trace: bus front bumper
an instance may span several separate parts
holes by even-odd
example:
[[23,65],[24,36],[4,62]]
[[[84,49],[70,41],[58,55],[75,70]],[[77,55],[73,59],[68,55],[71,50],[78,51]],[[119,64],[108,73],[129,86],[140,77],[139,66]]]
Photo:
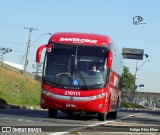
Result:
[[94,112],[98,113],[100,112],[104,112],[108,111],[108,104],[107,106],[108,99],[107,101],[108,97],[107,98],[106,93],[99,94],[99,95],[83,97],[69,96],[60,95],[54,94],[50,92],[42,91],[41,96],[41,107],[44,109],[55,109],[65,111],[77,111]]

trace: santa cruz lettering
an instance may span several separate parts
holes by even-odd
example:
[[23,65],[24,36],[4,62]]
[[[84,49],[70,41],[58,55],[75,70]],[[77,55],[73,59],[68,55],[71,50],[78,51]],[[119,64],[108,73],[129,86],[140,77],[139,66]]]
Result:
[[60,38],[60,41],[65,41],[76,42],[89,43],[97,43],[98,40],[85,39],[75,38]]

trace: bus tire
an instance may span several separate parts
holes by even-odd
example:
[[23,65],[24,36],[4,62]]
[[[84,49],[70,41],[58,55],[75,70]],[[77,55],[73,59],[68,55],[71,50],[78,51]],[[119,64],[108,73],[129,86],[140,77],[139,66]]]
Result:
[[119,111],[119,97],[118,97],[116,105],[116,111],[112,112],[110,112],[108,117],[112,119],[116,119],[117,117],[117,111]]
[[106,119],[106,113],[98,113],[98,120],[101,121],[105,121]]
[[118,96],[116,107],[116,111],[119,111],[119,98]]
[[117,111],[113,112],[111,112],[110,117],[112,119],[116,119],[117,117]]
[[48,112],[49,118],[56,118],[58,113],[58,110],[54,109],[48,109]]
[[69,111],[68,114],[69,118],[75,118],[75,116],[73,112],[74,111]]
[[106,116],[107,119],[110,119],[111,117],[111,112],[108,112]]

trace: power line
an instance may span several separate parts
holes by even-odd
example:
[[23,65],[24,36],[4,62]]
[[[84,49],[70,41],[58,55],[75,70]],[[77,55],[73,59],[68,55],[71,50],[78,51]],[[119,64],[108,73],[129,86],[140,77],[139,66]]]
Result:
[[9,41],[0,41],[1,43],[8,44],[27,44],[25,43],[13,42]]
[[152,81],[147,79],[139,78],[137,79],[141,80],[146,81],[148,82],[160,84],[160,82],[158,81]]
[[[0,19],[2,20],[3,23],[3,21],[8,23],[12,25],[13,27],[13,23],[16,27],[23,27],[24,25],[24,24],[18,21],[10,20],[12,19],[5,18],[1,16],[0,15]],[[5,22],[5,24],[6,24],[6,23]]]
[[146,76],[140,75],[140,77],[148,78],[152,80],[157,80],[155,81],[159,80],[160,82],[160,78],[154,78]]
[[29,50],[31,43],[31,34],[33,30],[37,30],[37,28],[29,27],[31,28],[25,28],[24,26],[24,29],[29,29],[29,38],[27,48],[26,56],[24,68],[24,71],[26,71],[26,68],[28,64],[28,56]]
[[150,70],[140,69],[148,73],[153,74],[159,76],[160,76],[160,74],[149,71]]

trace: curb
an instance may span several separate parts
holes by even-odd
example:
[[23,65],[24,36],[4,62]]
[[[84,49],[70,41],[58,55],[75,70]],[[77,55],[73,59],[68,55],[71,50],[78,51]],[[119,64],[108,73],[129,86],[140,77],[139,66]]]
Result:
[[21,109],[21,107],[15,105],[11,105],[0,103],[0,109]]
[[11,105],[4,103],[0,103],[0,109],[16,109],[29,110],[43,110],[38,106],[39,107],[27,106],[21,106],[15,105]]

